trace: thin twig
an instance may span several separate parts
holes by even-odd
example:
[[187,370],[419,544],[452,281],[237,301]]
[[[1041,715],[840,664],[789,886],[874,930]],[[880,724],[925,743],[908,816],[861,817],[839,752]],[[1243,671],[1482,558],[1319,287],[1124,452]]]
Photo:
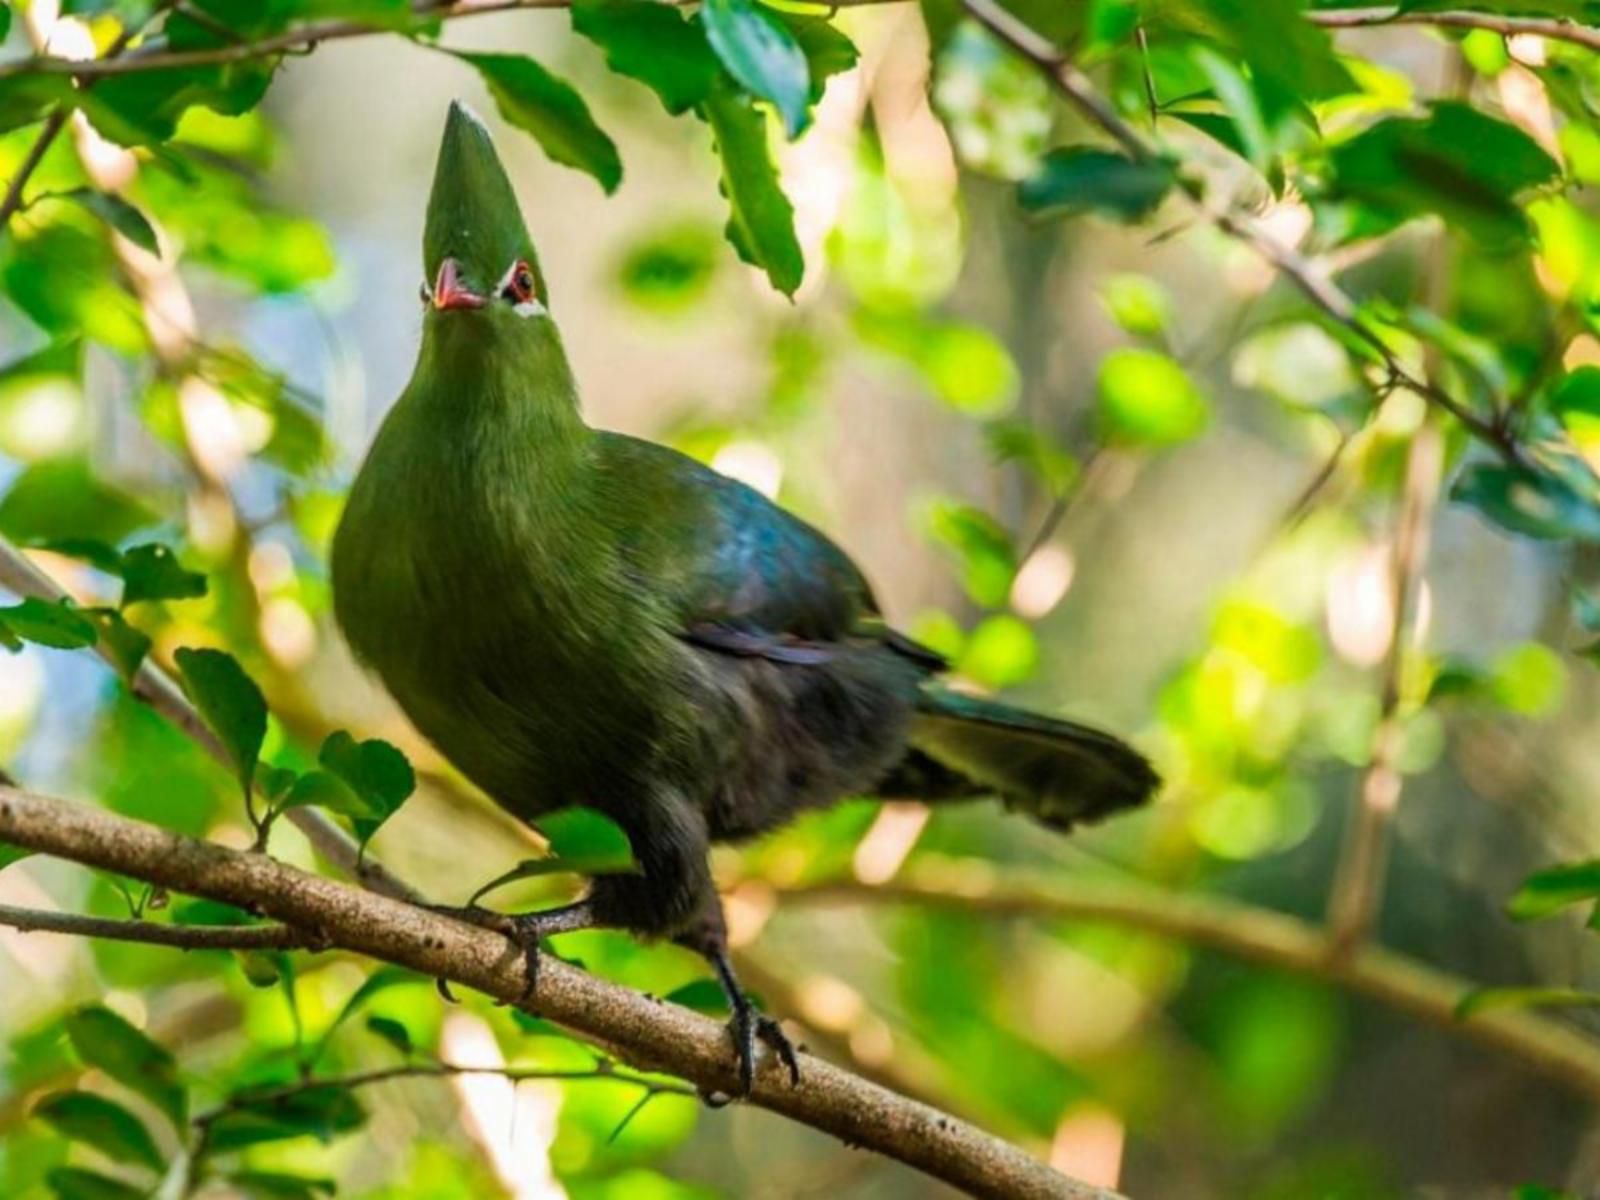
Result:
[[128,919],[113,919],[27,908],[0,904],[0,924],[25,932],[46,932],[171,947],[187,950],[248,950],[313,948],[321,944],[319,939],[301,930],[281,924],[239,925],[187,925]]
[[1010,874],[997,880],[992,865],[925,862],[890,883],[869,886],[853,879],[817,882],[778,889],[785,902],[842,902],[924,906],[997,916],[1103,923],[1141,930],[1214,950],[1248,962],[1324,981],[1383,1004],[1450,1034],[1505,1054],[1545,1077],[1591,1099],[1600,1100],[1600,1044],[1574,1028],[1532,1013],[1506,1010],[1484,1012],[1464,1021],[1455,1018],[1456,1004],[1476,987],[1473,983],[1384,948],[1366,943],[1344,958],[1329,957],[1325,930],[1309,922],[1216,896],[1174,892],[1147,885],[1071,883],[1057,879],[1035,880]]
[[407,1078],[450,1078],[466,1076],[495,1076],[514,1083],[538,1080],[555,1081],[610,1081],[645,1089],[648,1095],[674,1095],[698,1099],[698,1093],[688,1085],[668,1080],[660,1080],[618,1069],[607,1060],[602,1060],[599,1066],[587,1069],[518,1068],[503,1066],[477,1067],[446,1063],[412,1063],[339,1076],[309,1078],[292,1084],[249,1089],[236,1094],[220,1105],[194,1117],[191,1123],[202,1128],[233,1112],[272,1104],[310,1092],[329,1088],[344,1090],[370,1086]]
[[26,185],[66,123],[69,113],[68,108],[62,107],[54,110],[45,121],[26,155],[9,182],[4,197],[0,201],[0,231],[4,231],[12,218],[23,208],[22,197]]
[[1534,35],[1572,43],[1600,51],[1600,30],[1565,18],[1526,16],[1504,16],[1491,13],[1464,10],[1403,12],[1393,7],[1373,7],[1364,9],[1322,10],[1305,13],[1306,20],[1326,28],[1354,28],[1379,26],[1416,25],[1485,30],[1507,36]]

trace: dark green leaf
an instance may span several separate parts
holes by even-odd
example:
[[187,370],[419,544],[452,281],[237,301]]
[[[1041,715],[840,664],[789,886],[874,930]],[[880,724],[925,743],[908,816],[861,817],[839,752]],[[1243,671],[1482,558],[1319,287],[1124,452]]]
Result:
[[365,1110],[350,1089],[334,1085],[312,1086],[273,1098],[253,1098],[247,1093],[235,1096],[229,1103],[229,1110],[211,1124],[209,1146],[212,1152],[220,1154],[258,1144],[310,1136],[326,1142],[364,1126],[367,1118]]
[[68,76],[55,74],[22,74],[0,78],[0,134],[43,119],[57,106],[70,106],[74,103],[75,93]]
[[363,844],[399,809],[415,790],[415,774],[403,753],[391,744],[380,739],[370,739],[358,742],[345,731],[336,731],[325,740],[319,752],[319,762],[347,785],[360,799],[367,809],[365,813],[354,814],[356,831]]
[[122,570],[122,553],[105,542],[87,538],[65,538],[61,539],[44,539],[34,543],[38,548],[84,561],[106,573],[120,577]]
[[113,543],[155,520],[155,514],[131,497],[98,481],[83,458],[50,459],[30,466],[23,471],[0,502],[0,533],[15,541],[33,544],[42,540],[84,538]]
[[0,871],[7,867],[32,855],[35,851],[0,841]]
[[1402,219],[1433,212],[1490,244],[1527,240],[1529,228],[1527,217],[1514,198],[1521,192],[1557,179],[1559,166],[1533,139],[1519,129],[1462,103],[1440,102],[1426,119],[1389,118],[1335,148],[1331,156],[1335,195],[1355,199]]
[[175,660],[190,698],[226,751],[246,792],[251,788],[267,726],[267,706],[260,689],[233,657],[225,651],[184,647],[176,651]]
[[806,55],[784,23],[753,0],[705,0],[698,14],[709,43],[730,75],[752,95],[771,101],[779,112],[791,140],[808,125],[811,78]]
[[1475,509],[1491,522],[1515,533],[1542,539],[1600,539],[1600,509],[1592,499],[1579,493],[1561,479],[1549,473],[1495,463],[1473,463],[1465,468],[1451,490],[1451,499]]
[[1544,918],[1574,904],[1600,899],[1600,859],[1560,865],[1535,873],[1526,879],[1507,905],[1507,913],[1516,920],[1530,920]]
[[1135,161],[1117,153],[1083,146],[1052,149],[1045,157],[1037,174],[1019,184],[1018,197],[1023,208],[1036,214],[1074,214],[1094,211],[1125,221],[1137,221],[1154,211],[1175,181],[1171,166],[1163,160]]
[[4,41],[9,34],[12,22],[12,11],[9,3],[0,4],[0,42]]
[[278,951],[247,950],[236,952],[236,958],[247,980],[253,987],[265,989],[276,986],[285,976],[285,969],[288,964],[287,956]]
[[33,1115],[49,1124],[63,1136],[86,1145],[114,1161],[139,1164],[160,1172],[164,1165],[164,1160],[146,1127],[127,1109],[99,1095],[81,1091],[68,1091],[49,1094],[34,1107]]
[[1458,1020],[1464,1020],[1487,1011],[1544,1007],[1600,1007],[1600,993],[1553,987],[1505,987],[1476,989],[1463,996],[1456,1005],[1455,1015]]
[[64,198],[72,199],[86,208],[123,236],[152,255],[160,254],[156,233],[146,217],[136,206],[117,194],[90,188],[80,188],[64,194]]
[[121,604],[124,608],[131,604],[144,601],[196,598],[206,595],[207,583],[205,575],[184,569],[169,546],[157,543],[133,546],[123,554],[122,572],[124,587]]
[[409,1031],[405,1025],[394,1019],[381,1016],[370,1016],[365,1023],[368,1031],[381,1038],[402,1055],[408,1057],[413,1053],[414,1048]]
[[748,100],[728,90],[719,89],[705,102],[704,110],[714,134],[717,149],[722,161],[722,189],[732,208],[727,235],[743,260],[763,269],[776,289],[791,297],[803,278],[804,259],[794,231],[793,208],[781,189],[769,149],[764,119]]
[[704,978],[694,980],[677,988],[663,997],[665,1001],[713,1016],[724,1016],[730,1012],[728,998],[723,988],[713,979]]
[[677,115],[704,101],[710,95],[719,67],[700,24],[686,20],[675,7],[650,0],[578,0],[571,7],[572,28],[604,49],[607,64],[612,70],[642,82],[656,92],[666,110]]
[[35,597],[28,597],[15,606],[0,607],[0,627],[16,638],[59,649],[78,649],[94,645],[96,641],[96,627],[68,600],[52,602]]
[[1274,0],[1265,4],[1255,0],[1199,0],[1215,28],[1249,65],[1268,97],[1298,95],[1321,98],[1356,89],[1351,76],[1334,54],[1329,34],[1304,19],[1305,0]]
[[180,1133],[187,1119],[187,1094],[178,1078],[175,1060],[169,1052],[117,1014],[101,1006],[87,1006],[66,1016],[64,1024],[69,1040],[85,1064],[100,1070],[119,1083],[146,1098],[171,1120]]
[[513,55],[460,53],[456,55],[479,71],[505,120],[534,136],[552,160],[583,170],[593,176],[609,194],[621,181],[622,167],[614,142],[597,126],[581,96],[570,86],[530,58]]
[[58,1167],[50,1170],[46,1176],[46,1182],[57,1200],[146,1200],[149,1194],[148,1189],[134,1186],[123,1181],[94,1171],[76,1167]]

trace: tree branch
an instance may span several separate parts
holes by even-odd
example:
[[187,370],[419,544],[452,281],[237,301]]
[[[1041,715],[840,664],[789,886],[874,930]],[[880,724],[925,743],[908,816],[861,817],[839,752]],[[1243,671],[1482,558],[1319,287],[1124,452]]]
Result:
[[243,925],[181,925],[140,920],[101,918],[77,914],[54,912],[0,904],[0,924],[25,932],[46,932],[172,947],[187,950],[247,950],[313,948],[321,944],[303,931],[281,924]]
[[1455,1015],[1457,1002],[1476,987],[1470,982],[1375,945],[1360,946],[1344,959],[1329,956],[1324,929],[1299,919],[1221,898],[1140,886],[1049,883],[1009,880],[1002,882],[947,866],[922,865],[911,875],[884,885],[866,885],[850,879],[782,889],[785,898],[816,902],[841,901],[927,906],[992,915],[1099,922],[1134,928],[1215,950],[1245,961],[1318,979],[1378,1002],[1463,1039],[1509,1055],[1545,1077],[1595,1101],[1600,1101],[1600,1043],[1571,1027],[1531,1013],[1496,1009],[1459,1021]]
[[[0,77],[60,73],[84,80],[124,74],[209,65],[225,65],[311,49],[324,42],[397,32],[382,26],[347,20],[331,20],[301,25],[259,40],[240,40],[221,47],[180,51],[164,50],[159,43],[120,57],[84,61],[37,55],[0,64]],[[1310,22],[1330,29],[1402,25],[1491,30],[1506,36],[1532,34],[1600,50],[1600,30],[1561,18],[1503,16],[1470,11],[1406,12],[1381,7],[1344,10],[1322,10],[1303,14]],[[568,9],[573,0],[447,0],[416,5],[416,16],[445,21],[517,10]],[[901,2],[897,0],[829,0],[829,8],[865,7]],[[695,0],[667,0],[680,6]]]
[[1505,36],[1534,35],[1575,44],[1600,51],[1600,30],[1563,18],[1497,15],[1492,13],[1462,10],[1403,12],[1391,7],[1321,10],[1304,14],[1309,21],[1322,27],[1338,29],[1398,25],[1421,25],[1451,28],[1488,30]]
[[[95,809],[0,786],[0,840],[183,892],[229,903],[314,932],[330,946],[343,948],[482,991],[508,1004],[522,1005],[527,982],[522,955],[498,936],[414,905],[303,872],[263,855],[232,850]],[[791,1087],[786,1073],[769,1059],[758,1072],[751,1102],[859,1146],[879,1152],[975,1195],[1021,1199],[1114,1200],[1116,1194],[1069,1179],[1005,1142],[934,1108],[912,1101],[818,1059],[803,1055],[801,1083]],[[526,1008],[614,1051],[638,1069],[676,1074],[705,1090],[732,1091],[737,1079],[726,1030],[707,1018],[607,983],[549,956],[541,963],[536,1000]]]
[[[1379,359],[1392,380],[1450,414],[1480,440],[1494,448],[1508,462],[1526,466],[1524,449],[1501,424],[1479,415],[1405,364],[1361,315],[1355,301],[1312,262],[1265,231],[1251,214],[1236,210],[1215,211],[1207,205],[1196,184],[1179,179],[1177,190],[1218,230],[1253,249],[1324,314],[1369,348]],[[1138,162],[1154,162],[1162,156],[1097,90],[1088,76],[1050,42],[993,0],[961,0],[963,10],[1044,74],[1062,95]]]

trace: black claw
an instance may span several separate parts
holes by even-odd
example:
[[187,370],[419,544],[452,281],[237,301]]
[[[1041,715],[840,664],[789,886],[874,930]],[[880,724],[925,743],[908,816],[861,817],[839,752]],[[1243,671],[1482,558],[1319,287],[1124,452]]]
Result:
[[746,1097],[752,1092],[757,1061],[757,1040],[772,1049],[787,1070],[791,1086],[799,1086],[800,1074],[797,1053],[791,1041],[776,1020],[757,1011],[747,998],[741,996],[729,1025],[729,1032],[734,1042],[739,1082],[737,1096]]
[[436,988],[440,996],[446,1001],[452,1004],[458,1004],[459,1002],[452,992],[447,979],[441,977],[435,979]]
[[524,970],[524,984],[518,1003],[525,1004],[532,999],[536,992],[539,970],[541,932],[537,920],[537,913],[513,918],[506,936],[522,950]]

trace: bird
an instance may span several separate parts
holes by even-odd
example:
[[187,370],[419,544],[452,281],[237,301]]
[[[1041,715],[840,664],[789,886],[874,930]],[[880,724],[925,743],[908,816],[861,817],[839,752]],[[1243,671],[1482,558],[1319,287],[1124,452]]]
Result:
[[634,871],[593,877],[579,900],[543,911],[504,915],[500,925],[526,953],[531,988],[540,940],[564,931],[606,927],[679,944],[705,957],[727,996],[739,1094],[749,1094],[759,1065],[774,1056],[796,1086],[799,1060],[785,1032],[744,993],[729,959],[727,930],[707,859],[712,843],[742,843],[850,795],[914,799],[934,804],[991,797],[1057,831],[1142,804],[1159,786],[1144,756],[1113,735],[941,684],[949,662],[888,624],[861,569],[824,534],[756,491],[669,447],[586,424],[542,269],[512,186],[484,123],[459,101],[448,111],[426,212],[420,348],[411,379],[380,425],[353,482],[330,551],[334,617],[358,662],[375,673],[418,731],[490,799],[524,821],[572,804],[591,807],[621,826],[634,850]]

